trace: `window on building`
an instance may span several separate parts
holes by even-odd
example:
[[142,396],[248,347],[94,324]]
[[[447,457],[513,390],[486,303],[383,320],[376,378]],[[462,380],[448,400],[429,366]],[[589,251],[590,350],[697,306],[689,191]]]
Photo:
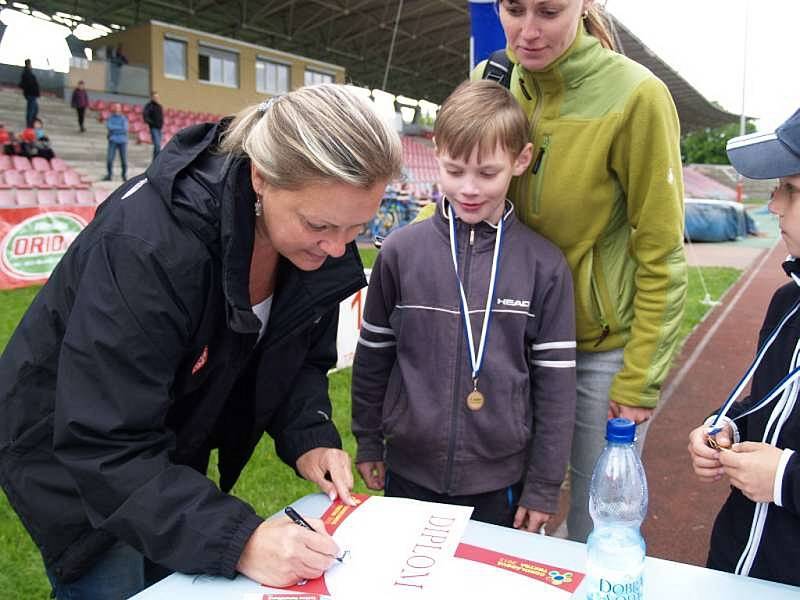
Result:
[[198,80],[231,87],[238,87],[238,53],[205,46],[200,46],[198,59]]
[[309,69],[306,69],[305,72],[304,81],[305,85],[313,85],[325,83],[334,83],[335,79],[333,75],[329,73],[326,73]]
[[290,68],[288,65],[277,63],[262,59],[256,59],[256,90],[261,93],[278,94],[289,92]]
[[186,79],[186,42],[180,40],[164,38],[164,72],[165,76],[175,78]]

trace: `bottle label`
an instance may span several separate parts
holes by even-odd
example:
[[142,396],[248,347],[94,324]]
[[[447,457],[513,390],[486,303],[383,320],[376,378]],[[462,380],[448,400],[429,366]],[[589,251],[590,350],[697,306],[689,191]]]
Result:
[[639,576],[633,580],[626,578],[607,579],[603,577],[595,578],[590,578],[588,582],[589,587],[587,596],[588,600],[643,600],[643,578],[640,573]]

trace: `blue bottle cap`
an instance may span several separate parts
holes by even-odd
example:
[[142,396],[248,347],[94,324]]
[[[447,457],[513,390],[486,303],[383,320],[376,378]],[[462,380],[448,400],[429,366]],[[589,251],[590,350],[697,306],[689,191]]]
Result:
[[636,426],[633,421],[626,418],[613,418],[608,420],[606,431],[606,440],[610,442],[619,443],[633,443],[635,439],[635,434]]

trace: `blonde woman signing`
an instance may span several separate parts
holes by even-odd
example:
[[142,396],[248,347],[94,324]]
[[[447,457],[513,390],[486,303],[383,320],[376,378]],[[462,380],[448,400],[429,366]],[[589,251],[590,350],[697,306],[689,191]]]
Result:
[[[561,248],[572,271],[576,298],[578,400],[570,467],[571,499],[568,527],[569,538],[584,542],[592,526],[588,511],[588,487],[594,463],[602,448],[607,416],[625,416],[637,422],[640,448],[676,345],[686,289],[686,267],[683,249],[683,191],[677,113],[666,86],[644,67],[611,50],[612,43],[601,9],[591,0],[503,0],[497,3],[511,65],[509,88],[529,116],[534,154],[531,168],[513,182],[509,193],[521,220]],[[474,78],[484,76],[484,64],[475,68]]]
[[[351,503],[352,472],[332,420],[326,373],[336,360],[335,337],[339,302],[366,284],[353,239],[377,210],[386,182],[400,171],[401,151],[398,137],[363,101],[342,86],[324,85],[300,90],[240,113],[235,119],[187,128],[168,144],[144,174],[121,186],[99,209],[94,221],[79,235],[22,320],[0,362],[0,483],[40,550],[57,598],[128,598],[169,570],[233,577],[237,571],[265,584],[283,586],[322,574],[339,550],[330,536],[298,527],[286,518],[266,522],[247,503],[227,494],[265,431],[272,437],[281,459],[330,495]],[[205,475],[210,452],[219,451],[220,489]]]

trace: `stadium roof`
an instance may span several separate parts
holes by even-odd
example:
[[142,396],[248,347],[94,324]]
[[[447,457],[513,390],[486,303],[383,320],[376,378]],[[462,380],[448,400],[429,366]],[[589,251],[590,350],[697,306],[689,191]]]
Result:
[[[342,65],[347,69],[349,80],[358,85],[370,88],[381,88],[390,51],[398,9],[402,7],[385,91],[440,102],[467,74],[469,66],[470,17],[466,0],[223,0],[135,0],[35,0],[28,5],[45,13],[60,11],[81,15],[89,22],[129,26],[153,19],[168,22]],[[617,21],[618,38],[625,53],[648,67],[667,84],[675,99],[684,131],[736,122],[739,116],[721,110],[707,100]]]

